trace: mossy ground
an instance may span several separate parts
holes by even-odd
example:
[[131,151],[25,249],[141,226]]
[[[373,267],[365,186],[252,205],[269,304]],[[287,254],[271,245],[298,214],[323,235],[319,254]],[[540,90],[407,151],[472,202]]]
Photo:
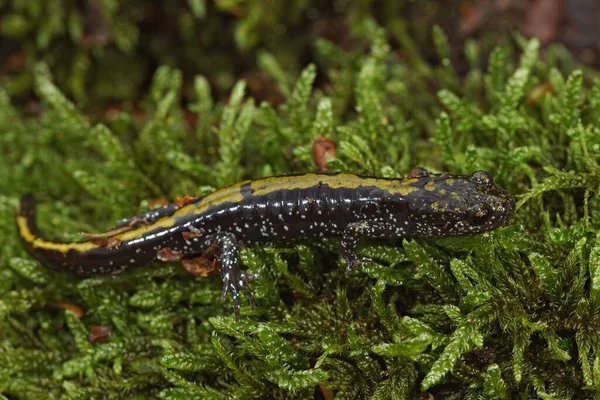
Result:
[[[0,91],[0,390],[6,398],[125,398],[331,398],[333,391],[338,399],[491,398],[600,399],[600,204],[596,196],[600,183],[600,83],[593,72],[578,70],[565,52],[550,47],[540,59],[539,43],[515,36],[486,53],[477,41],[467,41],[464,51],[470,70],[462,77],[453,72],[446,38],[439,28],[432,32],[440,63],[419,68],[390,50],[386,32],[369,18],[353,27],[351,52],[323,39],[314,43],[315,63],[307,65],[293,83],[272,56],[269,68],[285,101],[276,108],[247,96],[245,81],[235,83],[227,102],[214,101],[207,78],[196,76],[189,106],[181,107],[182,73],[166,66],[157,69],[141,110],[122,109],[99,121],[82,114],[56,86],[44,64],[38,64],[31,75],[42,106],[39,118],[25,118],[4,89]],[[220,303],[220,277],[194,278],[177,264],[157,264],[118,275],[79,280],[47,269],[31,259],[21,247],[15,230],[14,213],[21,193],[34,192],[40,204],[38,216],[43,230],[62,240],[78,239],[78,233],[109,229],[117,219],[148,210],[153,199],[198,195],[245,178],[315,170],[311,143],[322,135],[336,141],[337,151],[328,168],[378,176],[401,176],[415,166],[460,174],[483,169],[518,199],[518,210],[511,226],[475,237],[366,243],[361,251],[378,261],[345,278],[336,241],[308,242],[288,248],[266,246],[243,249],[244,268],[262,277],[253,283],[258,305],[253,312],[245,303],[240,323],[234,323],[230,298]],[[106,342],[89,341],[89,334],[99,326],[111,329]],[[59,303],[75,304],[85,312],[81,318]],[[316,77],[327,83],[315,86]]]

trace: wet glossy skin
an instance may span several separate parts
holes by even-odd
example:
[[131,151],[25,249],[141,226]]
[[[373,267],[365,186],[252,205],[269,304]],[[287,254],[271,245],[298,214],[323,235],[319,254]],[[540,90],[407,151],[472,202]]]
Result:
[[166,206],[135,218],[146,220],[144,225],[111,235],[111,244],[94,240],[72,243],[58,243],[44,239],[37,230],[32,196],[23,196],[17,220],[21,237],[30,253],[49,266],[84,276],[119,272],[160,259],[159,252],[166,250],[188,257],[201,255],[209,246],[216,244],[219,250],[217,256],[223,281],[223,293],[232,292],[237,317],[239,310],[239,293],[242,289],[253,299],[246,282],[251,278],[238,269],[239,246],[268,242],[287,242],[295,240],[328,237],[341,237],[342,258],[347,262],[348,270],[370,260],[356,256],[356,249],[360,238],[438,237],[477,234],[508,224],[515,203],[508,193],[494,185],[489,174],[479,171],[470,176],[426,175],[404,179],[379,179],[346,174],[312,174],[268,178],[244,182],[214,192],[182,207]]

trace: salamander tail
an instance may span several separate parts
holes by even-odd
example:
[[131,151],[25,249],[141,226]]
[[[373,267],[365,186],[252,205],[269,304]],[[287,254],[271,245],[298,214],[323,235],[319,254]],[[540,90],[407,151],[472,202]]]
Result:
[[36,222],[36,203],[33,194],[26,194],[21,197],[19,208],[17,212],[17,223],[19,231],[19,234],[24,241],[28,243],[32,242],[37,237],[40,235]]
[[19,235],[25,247],[30,254],[44,265],[60,271],[70,272],[80,276],[87,276],[105,273],[117,273],[129,267],[132,255],[126,252],[131,249],[113,248],[105,244],[92,240],[88,240],[76,242],[54,241],[48,239],[38,230],[36,222],[36,210],[34,197],[30,194],[26,194],[21,198],[19,207],[16,214],[16,219]]

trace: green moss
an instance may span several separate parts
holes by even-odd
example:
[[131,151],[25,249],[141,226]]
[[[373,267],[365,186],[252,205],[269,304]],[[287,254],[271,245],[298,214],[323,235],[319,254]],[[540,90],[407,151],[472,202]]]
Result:
[[[539,43],[516,38],[497,47],[485,59],[477,42],[469,41],[465,48],[471,68],[464,77],[455,73],[447,58],[449,45],[440,29],[434,30],[433,40],[442,60],[438,67],[414,68],[389,49],[386,32],[369,20],[355,26],[351,54],[322,39],[314,45],[319,56],[291,83],[275,57],[263,59],[277,80],[287,101],[276,108],[249,98],[244,80],[236,83],[227,102],[213,101],[206,78],[196,77],[189,111],[181,107],[182,73],[169,67],[158,68],[143,104],[143,120],[126,110],[98,123],[86,118],[54,84],[44,64],[36,65],[33,81],[44,110],[37,119],[24,119],[3,88],[0,94],[0,393],[14,398],[148,398],[313,398],[329,387],[340,399],[361,397],[413,399],[424,391],[438,398],[597,398],[600,372],[600,244],[597,191],[600,184],[600,84],[589,72],[565,71],[570,62],[552,48],[539,60]],[[244,304],[240,323],[233,323],[231,298],[221,303],[219,277],[195,278],[176,264],[157,264],[118,275],[79,280],[41,267],[23,251],[15,231],[14,212],[20,195],[28,191],[37,194],[41,227],[59,239],[72,240],[80,233],[108,229],[117,219],[147,210],[152,199],[199,194],[244,178],[315,170],[311,142],[322,134],[337,141],[337,157],[330,161],[330,169],[398,177],[416,165],[463,174],[482,169],[492,172],[495,182],[515,195],[519,206],[512,226],[476,237],[367,243],[361,251],[378,261],[345,278],[335,240],[294,246],[246,248],[241,255],[245,268],[262,276],[253,283],[257,301],[256,311]],[[87,338],[94,325],[110,327],[110,336],[105,343],[91,343]],[[57,306],[58,302],[76,304],[86,312],[81,319]],[[539,96],[539,84],[552,83],[552,90]],[[189,2],[199,16],[203,13],[203,2]],[[315,89],[316,76],[326,76],[328,83]],[[191,127],[185,112],[197,114],[197,123]],[[15,18],[4,22],[7,27],[21,22]]]
[[[379,6],[368,1],[342,2],[325,2],[314,0],[275,1],[271,0],[234,0],[220,1],[192,0],[175,2],[132,0],[123,3],[112,0],[101,0],[84,3],[73,1],[2,0],[0,4],[0,33],[6,40],[0,55],[0,65],[6,62],[11,78],[1,77],[7,92],[25,99],[30,95],[34,65],[44,61],[52,73],[59,88],[84,108],[97,111],[108,104],[137,101],[158,65],[177,66],[182,72],[186,85],[183,93],[186,99],[193,95],[191,89],[194,74],[207,75],[219,98],[225,96],[239,75],[249,76],[259,83],[251,87],[253,93],[264,98],[277,97],[273,89],[261,82],[264,76],[255,69],[256,63],[272,73],[281,92],[286,95],[306,58],[314,58],[313,40],[322,35],[343,44],[347,39],[347,26],[360,23],[364,18],[379,12]],[[410,28],[426,37],[430,21],[423,21],[423,15],[440,14],[439,6],[424,13],[412,4],[399,5],[395,0],[385,0],[389,12],[418,14]],[[402,43],[410,46],[412,42],[405,33]],[[416,51],[412,59],[422,64]]]

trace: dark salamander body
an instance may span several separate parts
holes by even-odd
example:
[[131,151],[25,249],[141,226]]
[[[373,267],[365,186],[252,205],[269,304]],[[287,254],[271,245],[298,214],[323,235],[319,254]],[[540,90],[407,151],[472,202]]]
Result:
[[253,299],[246,282],[251,278],[238,269],[239,246],[267,242],[286,242],[294,240],[327,237],[341,237],[341,255],[350,269],[369,260],[356,255],[359,238],[439,237],[478,234],[507,224],[514,208],[514,200],[508,193],[494,185],[488,173],[480,171],[470,175],[421,175],[415,178],[383,179],[344,174],[311,174],[267,178],[244,182],[221,189],[178,208],[172,205],[155,210],[134,219],[144,221],[143,226],[127,228],[127,220],[122,225],[126,228],[108,237],[111,244],[93,239],[71,243],[51,242],[40,235],[35,224],[35,209],[33,199],[30,195],[23,196],[17,219],[20,234],[29,252],[42,262],[56,269],[71,272],[81,276],[114,273],[161,259],[161,252],[167,250],[182,257],[198,256],[216,244],[224,293],[232,292],[237,317],[239,310],[239,293],[242,289]]

